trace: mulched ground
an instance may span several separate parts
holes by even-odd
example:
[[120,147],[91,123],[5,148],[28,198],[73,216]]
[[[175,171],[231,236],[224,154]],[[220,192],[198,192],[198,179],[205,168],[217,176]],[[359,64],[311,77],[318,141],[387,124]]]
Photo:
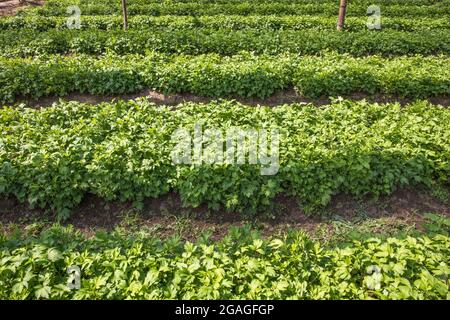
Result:
[[[390,195],[376,200],[368,198],[357,200],[345,195],[335,196],[329,206],[319,213],[309,216],[302,212],[294,198],[281,196],[276,199],[273,214],[274,218],[265,217],[256,219],[242,219],[240,215],[228,213],[224,211],[212,212],[205,206],[198,208],[183,208],[179,195],[173,193],[154,199],[147,199],[142,210],[135,210],[131,203],[107,202],[93,195],[86,196],[82,203],[74,210],[69,220],[62,224],[70,224],[88,236],[100,230],[109,231],[120,225],[128,230],[137,230],[143,227],[160,237],[166,237],[177,234],[186,239],[195,239],[205,231],[212,232],[212,239],[218,239],[227,234],[230,227],[251,224],[261,230],[263,235],[276,234],[291,229],[299,229],[309,232],[314,232],[334,219],[346,222],[370,218],[391,219],[412,226],[416,225],[419,229],[424,213],[433,213],[442,214],[450,217],[450,202],[439,200],[420,188],[409,188],[399,190]],[[37,209],[30,210],[27,205],[18,203],[14,198],[0,199],[0,227],[7,228],[12,225],[16,227],[26,229],[29,225],[37,222],[50,224],[55,221],[55,217],[52,213]]]

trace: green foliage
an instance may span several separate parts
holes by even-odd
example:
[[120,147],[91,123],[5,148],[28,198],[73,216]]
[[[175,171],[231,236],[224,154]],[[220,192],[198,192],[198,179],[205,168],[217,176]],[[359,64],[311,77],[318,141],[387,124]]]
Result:
[[[153,16],[172,15],[216,15],[220,14],[237,15],[336,15],[336,1],[330,1],[327,3],[319,3],[287,1],[267,1],[254,3],[256,1],[223,1],[216,3],[209,1],[196,2],[196,1],[183,2],[178,1],[172,2],[139,2],[131,1],[128,4],[128,11],[130,15],[149,15]],[[44,16],[66,16],[66,10],[67,6],[77,4],[85,15],[118,15],[121,11],[120,2],[112,6],[110,2],[96,3],[85,0],[80,0],[78,4],[73,1],[65,1],[27,10],[22,14],[34,14]],[[387,16],[408,16],[412,17],[423,16],[441,16],[450,14],[449,2],[445,0],[437,3],[422,3],[419,7],[417,4],[409,2],[401,2],[393,3],[385,2],[383,6],[383,13]],[[370,1],[359,1],[348,8],[348,15],[366,16],[367,12],[367,7],[372,4]]]
[[278,90],[294,86],[300,94],[307,97],[334,96],[358,92],[370,94],[393,94],[411,98],[422,98],[450,94],[450,60],[447,56],[427,57],[419,56],[407,57],[383,58],[375,56],[359,58],[336,54],[326,54],[322,56],[300,56],[295,54],[267,55],[258,56],[251,53],[244,52],[226,58],[216,54],[192,56],[149,53],[145,56],[137,55],[110,55],[99,57],[77,55],[69,57],[49,56],[33,59],[14,59],[0,58],[0,101],[12,102],[19,96],[37,98],[49,95],[63,96],[73,92],[85,92],[93,94],[117,94],[137,92],[145,88],[151,88],[166,93],[174,93],[187,92],[210,97],[226,97],[233,96],[266,98]]
[[[71,209],[78,204],[87,192],[110,200],[131,201],[138,204],[148,197],[157,197],[173,189],[180,194],[185,204],[195,206],[205,204],[214,209],[221,207],[248,215],[267,209],[278,194],[285,193],[297,196],[305,207],[312,209],[328,204],[332,195],[343,192],[355,196],[389,194],[399,186],[421,184],[432,186],[434,181],[447,185],[450,171],[449,127],[450,109],[418,102],[403,108],[396,104],[383,105],[338,100],[330,106],[319,108],[312,105],[287,105],[276,108],[263,107],[256,109],[233,102],[214,102],[206,105],[190,103],[180,105],[174,110],[168,107],[159,107],[142,100],[138,102],[120,102],[95,106],[72,102],[60,104],[40,110],[6,107],[0,110],[0,194],[13,196],[34,206],[49,207],[58,211],[61,217],[67,217]],[[192,132],[195,124],[202,124],[204,128],[216,128],[224,132],[231,127],[262,129],[278,128],[280,132],[280,168],[276,175],[263,177],[260,173],[260,165],[234,165],[220,164],[193,166],[172,164],[171,153],[176,143],[170,139],[176,129],[185,128]]]
[[345,246],[350,244],[354,241],[364,241],[370,238],[378,238],[383,240],[394,237],[399,239],[403,239],[409,236],[415,237],[425,235],[430,236],[441,235],[450,236],[450,219],[443,214],[430,213],[418,214],[414,217],[418,220],[412,222],[401,217],[388,215],[381,217],[371,217],[362,210],[356,218],[346,219],[338,215],[333,215],[317,228],[312,234],[313,237],[327,244],[327,246]]
[[[185,205],[221,208],[248,216],[269,211],[275,197],[284,194],[296,196],[304,209],[310,211],[327,205],[334,194],[343,193],[356,196],[389,194],[399,186],[422,184],[443,199],[448,198],[450,163],[450,110],[418,101],[404,108],[397,104],[382,105],[337,100],[330,106],[295,105],[255,109],[233,102],[214,102],[206,105],[189,103],[172,108],[156,106],[145,101],[106,103],[96,106],[66,101],[41,110],[7,106],[0,110],[0,196],[15,197],[31,206],[53,209],[59,218],[66,218],[88,193],[113,201],[132,202],[139,208],[146,198],[177,192]],[[75,92],[105,95],[131,93],[147,88],[167,93],[187,92],[210,97],[267,97],[278,90],[294,87],[304,97],[334,96],[355,93],[421,98],[450,94],[449,30],[450,0],[380,0],[383,31],[366,31],[367,9],[372,0],[361,0],[349,6],[345,32],[335,32],[337,1],[283,0],[168,0],[128,0],[130,32],[122,32],[119,0],[113,6],[110,0],[47,0],[45,6],[25,9],[15,17],[0,18],[0,102],[13,102],[20,98],[38,98],[51,95],[62,96]],[[100,233],[88,240],[70,227],[51,226],[36,237],[0,235],[0,299],[449,299],[449,218],[431,213],[424,217],[426,236],[391,238],[400,226],[384,227],[383,240],[372,238],[374,226],[366,222],[357,225],[335,220],[331,240],[326,247],[295,231],[282,238],[262,239],[248,228],[233,228],[225,239],[213,244],[205,234],[196,244],[179,240],[188,223],[183,216],[176,221],[177,236],[163,241],[142,234]],[[280,169],[274,176],[261,176],[260,165],[173,165],[171,155],[175,142],[170,137],[177,128],[192,130],[195,124],[224,131],[236,126],[248,129],[280,129]],[[68,5],[81,7],[81,30],[67,30]],[[67,268],[78,265],[81,270],[81,289],[69,290]],[[43,225],[43,221],[29,226],[28,233],[36,234]],[[125,222],[134,224],[132,215]]]
[[[239,15],[193,16],[166,16],[130,15],[129,20],[129,28],[141,31],[190,31],[200,29],[207,29],[219,31],[226,31],[251,30],[255,31],[288,30],[304,31],[309,30],[320,30],[335,33],[336,25],[335,13],[329,16],[308,16],[258,15],[243,16]],[[437,16],[432,18],[415,16],[414,19],[402,17],[383,16],[381,29],[389,31],[410,31],[418,32],[443,30],[448,31],[450,24],[448,17]],[[39,31],[46,31],[54,29],[61,30],[67,29],[67,16],[19,16],[0,18],[0,30],[8,30],[27,29]],[[80,29],[97,30],[122,30],[124,24],[120,15],[89,16],[82,14]],[[346,20],[346,31],[359,32],[366,30],[367,17],[354,17],[349,15]],[[377,31],[373,31],[369,35],[376,36]]]
[[431,213],[428,213],[424,216],[426,221],[425,226],[425,228],[427,233],[432,235],[439,234],[444,234],[449,235],[450,233],[450,218],[444,215],[435,214]]
[[[373,238],[360,242],[356,241],[345,247],[325,248],[300,233],[290,233],[288,237],[263,240],[242,230],[235,230],[226,238],[216,243],[203,240],[197,243],[182,242],[175,238],[162,241],[144,236],[126,238],[116,234],[100,235],[84,241],[75,236],[71,241],[70,232],[54,230],[57,234],[66,233],[68,237],[63,248],[50,242],[48,237],[32,239],[14,244],[4,241],[0,245],[0,299],[7,299],[448,299],[448,263],[450,240],[447,236],[423,237],[399,239],[389,238],[383,241]],[[74,265],[81,268],[81,289],[71,289],[67,287],[69,276],[65,270]],[[67,245],[72,242],[76,245]]]
[[126,54],[144,54],[149,51],[153,51],[170,54],[182,53],[195,55],[199,54],[216,53],[223,55],[230,55],[237,54],[242,51],[249,51],[259,54],[280,54],[284,53],[313,54],[331,50],[341,53],[348,53],[354,56],[362,56],[370,54],[390,55],[439,54],[450,54],[450,45],[447,40],[450,36],[450,30],[441,30],[408,32],[398,31],[386,31],[378,32],[364,31],[348,33],[312,30],[242,30],[230,32],[229,30],[215,30],[208,27],[195,30],[179,30],[159,31],[131,30],[127,32],[122,31],[74,30],[31,31],[27,29],[4,31],[0,34],[0,55],[4,57],[23,57],[50,54],[98,54],[111,53],[119,55]]

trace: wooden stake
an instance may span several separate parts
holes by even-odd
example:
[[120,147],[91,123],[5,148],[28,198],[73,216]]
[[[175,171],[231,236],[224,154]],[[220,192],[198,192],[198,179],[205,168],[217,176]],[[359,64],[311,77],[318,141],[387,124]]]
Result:
[[124,27],[125,32],[128,28],[127,10],[126,4],[126,0],[121,0],[122,4],[123,19]]
[[341,32],[344,27],[345,23],[346,10],[347,2],[346,0],[340,0],[339,17],[338,16],[337,30]]

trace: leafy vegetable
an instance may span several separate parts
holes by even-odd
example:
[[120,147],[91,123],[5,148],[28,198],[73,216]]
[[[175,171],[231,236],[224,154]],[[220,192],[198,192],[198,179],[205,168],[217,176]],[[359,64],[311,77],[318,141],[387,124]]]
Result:
[[378,32],[364,31],[347,33],[324,30],[260,30],[248,29],[233,31],[225,29],[215,30],[208,27],[191,30],[175,30],[171,29],[158,31],[152,30],[107,31],[97,30],[55,30],[44,32],[25,29],[0,32],[0,55],[4,57],[19,57],[36,56],[48,54],[92,54],[97,55],[106,53],[123,54],[144,54],[150,51],[172,54],[181,53],[194,55],[198,54],[215,53],[223,55],[230,55],[237,54],[242,51],[249,51],[259,54],[280,54],[284,53],[313,54],[333,50],[342,53],[348,53],[354,56],[362,56],[370,54],[390,55],[441,54],[450,54],[450,44],[447,40],[450,36],[450,30],[431,30],[411,32],[395,31],[391,30]]
[[[425,237],[399,239],[389,238],[384,241],[373,238],[344,247],[327,248],[299,233],[291,233],[288,237],[263,240],[236,234],[240,237],[231,235],[214,244],[203,241],[198,243],[182,242],[175,238],[164,241],[146,237],[130,238],[117,237],[97,238],[82,241],[76,240],[76,248],[62,249],[60,259],[47,259],[57,251],[49,242],[50,238],[38,239],[12,244],[6,242],[0,243],[0,299],[7,299],[449,299],[448,286],[450,237],[440,235],[431,238]],[[80,289],[69,289],[67,269],[73,266],[80,267]]]
[[[120,102],[95,106],[73,102],[60,104],[40,110],[6,107],[0,110],[0,194],[13,196],[34,206],[54,208],[63,217],[68,217],[71,208],[78,204],[87,192],[112,200],[141,202],[148,197],[156,197],[173,190],[180,194],[185,204],[196,206],[207,203],[213,210],[221,207],[248,215],[267,209],[278,194],[285,193],[296,196],[306,208],[312,209],[326,205],[333,194],[344,193],[356,196],[389,194],[399,186],[419,184],[432,186],[433,180],[446,185],[450,176],[449,109],[418,102],[403,108],[397,104],[382,105],[338,100],[329,106],[320,108],[310,105],[287,105],[276,108],[261,107],[257,109],[232,102],[215,102],[208,104],[187,103],[176,108],[159,107],[142,100],[138,102]],[[201,124],[203,129],[214,128],[224,132],[231,127],[251,129],[278,129],[280,134],[279,151],[279,169],[276,175],[261,175],[260,164],[231,165],[227,164],[173,165],[171,154],[175,146],[172,135],[178,128],[185,128],[192,133],[196,124]]]
[[388,59],[375,56],[359,58],[336,54],[326,54],[322,56],[301,56],[293,54],[267,55],[259,56],[245,52],[229,57],[222,57],[216,54],[192,56],[151,53],[147,55],[109,55],[101,57],[78,55],[71,57],[52,56],[35,59],[12,59],[0,58],[0,100],[12,102],[19,96],[27,96],[35,98],[48,95],[64,96],[71,92],[88,92],[94,94],[115,94],[136,92],[146,88],[151,88],[167,93],[187,92],[210,97],[227,97],[233,95],[244,97],[267,97],[278,90],[294,86],[300,94],[307,97],[334,96],[358,92],[373,94],[396,94],[403,97],[420,98],[450,94],[450,60],[447,56],[427,57],[420,56],[408,57],[397,57]]

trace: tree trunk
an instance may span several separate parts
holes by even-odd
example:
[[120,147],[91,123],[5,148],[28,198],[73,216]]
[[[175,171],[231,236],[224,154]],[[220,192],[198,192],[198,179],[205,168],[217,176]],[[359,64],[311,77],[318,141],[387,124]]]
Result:
[[347,2],[346,0],[340,0],[339,17],[338,16],[337,30],[340,31],[344,28],[345,23],[345,19]]
[[126,4],[126,0],[121,0],[122,4],[123,21],[124,25],[124,30],[126,31],[128,28],[127,10]]

